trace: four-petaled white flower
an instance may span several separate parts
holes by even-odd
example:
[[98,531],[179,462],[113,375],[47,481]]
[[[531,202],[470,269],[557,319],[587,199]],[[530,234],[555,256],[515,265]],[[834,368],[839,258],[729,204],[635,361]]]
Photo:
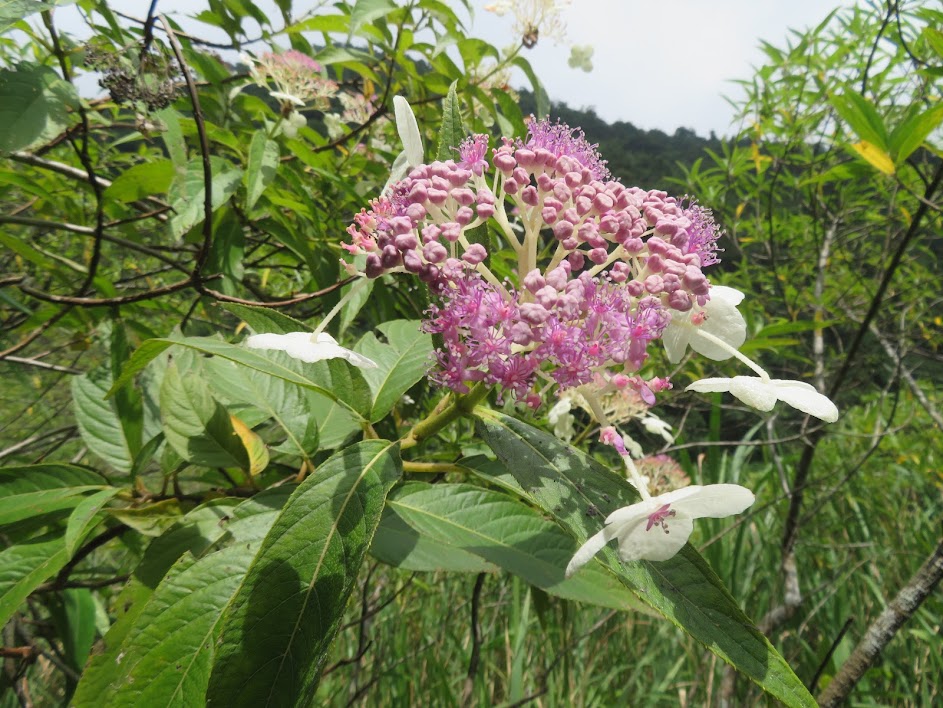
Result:
[[377,364],[370,359],[349,349],[340,346],[334,338],[323,332],[316,335],[309,332],[295,332],[284,334],[269,333],[254,335],[247,338],[246,345],[250,348],[276,350],[283,351],[292,357],[308,363],[312,363],[327,359],[340,358],[347,361],[354,366],[365,368],[377,368]]
[[[662,336],[669,362],[676,363],[681,360],[688,346],[705,357],[717,361],[726,360],[733,355],[730,350],[717,344],[710,337],[717,337],[736,351],[746,340],[746,324],[737,307],[744,298],[744,294],[736,289],[724,286],[711,286],[710,291],[710,299],[702,310],[692,310],[687,313],[672,312],[672,319]],[[695,324],[698,319],[701,323]],[[706,333],[707,337],[700,335]]]
[[803,412],[830,423],[835,422],[838,418],[838,409],[832,401],[807,383],[791,380],[770,379],[748,376],[736,376],[732,378],[719,377],[702,379],[691,384],[685,390],[701,392],[729,392],[744,403],[761,411],[770,411],[778,399]]
[[565,570],[568,578],[587,563],[612,539],[617,539],[619,557],[625,562],[642,560],[663,561],[675,556],[687,541],[693,531],[693,518],[720,518],[740,513],[753,504],[755,497],[750,490],[735,484],[714,484],[705,486],[690,486],[669,492],[614,511],[606,519],[604,529],[590,538],[579,548]]

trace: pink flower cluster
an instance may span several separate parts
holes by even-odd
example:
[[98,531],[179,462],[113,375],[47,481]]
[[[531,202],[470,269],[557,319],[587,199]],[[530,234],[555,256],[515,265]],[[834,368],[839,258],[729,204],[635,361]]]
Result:
[[443,347],[436,353],[440,369],[432,375],[434,380],[455,390],[466,391],[466,382],[481,381],[510,389],[519,400],[527,400],[541,368],[564,389],[592,382],[596,368],[616,366],[636,371],[646,359],[648,342],[659,337],[671,318],[659,299],[647,296],[636,302],[621,286],[583,273],[572,279],[568,263],[553,269],[545,278],[535,269],[524,280],[524,289],[505,298],[476,273],[463,273],[442,290],[442,304],[432,308],[423,328],[428,332],[442,335]]
[[[613,377],[638,370],[646,360],[648,342],[659,338],[675,312],[686,312],[709,301],[710,285],[700,268],[716,262],[718,232],[709,211],[697,205],[687,206],[664,192],[627,188],[611,178],[595,146],[563,124],[534,120],[526,140],[506,140],[488,156],[488,136],[474,135],[460,145],[458,159],[417,166],[386,195],[356,216],[348,231],[352,242],[343,246],[353,254],[366,254],[365,274],[372,278],[391,272],[415,273],[436,291],[442,302],[431,309],[425,330],[443,335],[435,380],[460,392],[472,381],[499,384],[519,399],[532,402],[535,383],[541,372],[564,388],[586,384],[602,371]],[[466,239],[467,232],[489,221],[518,257],[517,283],[502,282],[490,271],[487,249]],[[542,265],[536,261],[540,253],[549,254]]]
[[267,52],[255,59],[245,57],[251,64],[250,75],[261,86],[266,87],[269,81],[275,84],[277,90],[272,92],[272,96],[291,105],[303,106],[309,103],[322,110],[329,107],[331,98],[337,94],[338,86],[335,82],[322,76],[322,67],[318,62],[301,52],[294,50],[279,53]]

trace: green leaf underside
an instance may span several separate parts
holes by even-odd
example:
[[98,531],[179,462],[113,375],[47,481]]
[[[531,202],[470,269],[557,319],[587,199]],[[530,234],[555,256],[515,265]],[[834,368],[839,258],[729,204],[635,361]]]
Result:
[[85,492],[100,490],[108,484],[99,474],[85,468],[66,464],[38,464],[34,465],[13,466],[0,469],[0,526],[33,517],[71,508],[81,503]]
[[402,473],[396,444],[375,439],[354,445],[328,459],[298,487],[271,529],[224,617],[222,636],[208,691],[209,705],[308,705],[316,688],[330,644],[337,631],[349,595],[380,518],[387,493]]
[[498,567],[472,554],[419,533],[406,523],[388,504],[385,508],[370,548],[370,554],[379,561],[404,570],[422,572],[432,572],[439,571],[472,573],[497,572]]
[[26,599],[38,586],[58,572],[69,559],[61,534],[52,538],[48,536],[17,545],[11,546],[0,552],[0,626],[4,626]]
[[567,580],[563,571],[578,547],[572,537],[532,508],[505,494],[465,484],[430,484],[415,482],[397,489],[390,497],[388,505],[417,531],[441,543],[455,546],[467,552],[475,554],[553,595],[621,610],[634,609],[637,604],[633,595],[609,573],[597,564],[587,566],[586,572]]
[[[710,567],[689,544],[676,557],[664,562],[621,563],[611,544],[597,556],[644,602],[788,706],[816,706],[815,701],[785,661],[743,613]],[[602,527],[602,520],[615,509],[634,503],[639,498],[627,481],[578,450],[539,430],[498,412],[479,408],[475,412],[478,432],[505,465],[507,471],[493,481],[521,492],[532,502],[554,517],[582,543]],[[590,505],[601,514],[590,516],[585,515]]]

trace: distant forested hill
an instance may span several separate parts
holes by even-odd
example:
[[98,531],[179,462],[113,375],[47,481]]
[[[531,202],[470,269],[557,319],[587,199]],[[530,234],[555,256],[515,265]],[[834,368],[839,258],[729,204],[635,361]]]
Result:
[[[700,137],[691,129],[679,128],[671,135],[659,130],[644,130],[622,121],[610,124],[598,117],[592,108],[582,109],[573,108],[562,102],[552,102],[550,117],[559,119],[572,127],[582,127],[590,143],[598,143],[600,152],[614,176],[627,185],[671,190],[665,178],[682,176],[677,163],[688,165],[704,155],[705,148],[720,150],[721,141],[712,133],[709,138]],[[535,103],[532,93],[522,90],[520,103],[525,114],[535,112]]]

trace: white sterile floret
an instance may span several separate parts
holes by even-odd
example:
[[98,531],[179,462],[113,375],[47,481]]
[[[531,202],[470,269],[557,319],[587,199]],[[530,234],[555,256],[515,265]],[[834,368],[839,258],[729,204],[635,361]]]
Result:
[[309,332],[294,332],[285,334],[277,334],[271,333],[254,335],[247,338],[246,345],[253,349],[263,349],[283,351],[292,357],[308,363],[312,363],[323,360],[338,358],[344,359],[354,366],[365,368],[377,368],[377,364],[370,359],[339,345],[334,338],[323,332],[316,335]]
[[642,560],[659,561],[668,560],[679,552],[692,534],[694,518],[720,518],[740,513],[753,504],[755,497],[751,491],[738,485],[728,484],[716,484],[704,486],[690,486],[669,492],[614,511],[606,519],[604,529],[590,538],[579,548],[567,567],[566,576],[570,576],[587,563],[612,539],[617,539],[619,558],[625,562]]
[[574,421],[574,417],[570,412],[572,405],[570,398],[561,398],[548,412],[548,421],[553,428],[553,432],[556,437],[568,443],[575,436]]
[[652,434],[661,436],[666,442],[671,443],[675,440],[671,432],[672,428],[669,424],[657,416],[649,412],[644,415],[640,420],[640,422],[645,430]]
[[[737,307],[744,298],[744,294],[736,289],[724,286],[711,286],[710,291],[710,299],[702,310],[692,310],[686,313],[673,312],[671,321],[661,337],[663,341],[669,361],[675,364],[681,360],[688,346],[703,356],[716,361],[726,360],[732,356],[731,351],[713,341],[708,337],[700,336],[702,332],[721,340],[735,350],[743,344],[746,338],[746,324]],[[703,322],[699,326],[692,323],[692,317],[704,317]]]
[[838,420],[838,409],[832,401],[807,383],[791,380],[767,379],[748,376],[736,376],[732,378],[708,378],[697,381],[689,385],[685,390],[700,392],[729,392],[744,403],[761,411],[770,411],[778,399],[803,412],[830,423]]

